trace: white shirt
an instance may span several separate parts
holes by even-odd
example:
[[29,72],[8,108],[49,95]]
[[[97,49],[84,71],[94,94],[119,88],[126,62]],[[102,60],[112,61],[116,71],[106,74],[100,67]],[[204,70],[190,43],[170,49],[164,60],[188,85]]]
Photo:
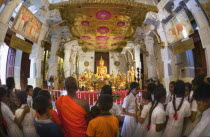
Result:
[[149,133],[148,131],[147,137],[162,137],[162,135],[163,131],[157,132],[156,131],[156,124],[164,124],[166,120],[166,115],[164,110],[164,106],[160,103],[158,103],[158,104],[154,109],[152,113],[151,119],[151,123]]
[[[188,101],[184,100],[182,105],[180,109],[178,110],[180,111],[177,111],[178,118],[176,121],[174,118],[175,112],[173,107],[173,103],[171,100],[167,106],[166,110],[166,114],[169,118],[167,124],[167,125],[164,132],[163,137],[181,137],[184,122],[184,118],[186,117],[189,117],[191,114],[191,110],[190,105]],[[176,107],[177,109],[180,104],[182,99],[183,98],[177,98],[175,99],[176,103]]]
[[136,107],[137,103],[136,101],[137,101],[136,95],[135,97],[131,92],[130,94],[125,97],[124,100],[122,107],[126,109],[126,111],[130,112],[131,113],[136,113],[137,109],[136,111],[137,105]]
[[30,108],[32,108],[33,101],[32,96],[28,95],[27,98],[27,103]]
[[15,124],[14,122],[15,116],[9,108],[5,103],[1,102],[1,109],[3,117],[7,124],[8,128],[12,128]]
[[143,123],[149,123],[147,122],[148,120],[149,112],[152,105],[152,104],[150,101],[148,104],[143,106],[143,108],[141,112],[141,118],[142,118],[146,119],[144,120],[145,122]]
[[207,110],[202,113],[202,117],[200,121],[194,129],[189,136],[190,137],[209,137],[210,135],[210,108],[207,109]]
[[[121,114],[121,110],[118,104],[114,102],[113,101],[113,106],[112,107],[109,111],[112,115],[117,116],[119,116]],[[94,102],[94,106],[96,103],[97,102]],[[98,104],[97,105],[98,107]]]

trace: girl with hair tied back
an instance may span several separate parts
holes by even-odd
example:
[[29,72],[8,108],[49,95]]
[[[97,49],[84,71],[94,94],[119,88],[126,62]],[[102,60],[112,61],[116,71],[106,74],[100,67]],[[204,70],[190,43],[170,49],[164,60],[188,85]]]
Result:
[[147,127],[148,132],[147,137],[162,137],[163,131],[164,127],[165,129],[166,115],[164,109],[163,103],[164,104],[166,100],[166,90],[163,88],[156,88],[154,94],[154,101],[151,108],[149,112],[149,121]]
[[139,92],[139,84],[136,82],[132,82],[130,85],[130,89],[127,95],[124,99],[122,107],[123,108],[123,112],[125,116],[125,118],[123,124],[121,135],[123,137],[132,137],[133,133],[134,135],[135,129],[137,126],[137,110],[138,112],[137,107],[138,109],[137,100],[137,95]]
[[164,132],[163,137],[181,137],[182,135],[182,133],[184,122],[191,114],[190,103],[184,99],[185,97],[185,84],[183,81],[179,80],[175,83],[175,85],[173,99],[167,106],[166,111],[167,119],[167,123],[166,128]]

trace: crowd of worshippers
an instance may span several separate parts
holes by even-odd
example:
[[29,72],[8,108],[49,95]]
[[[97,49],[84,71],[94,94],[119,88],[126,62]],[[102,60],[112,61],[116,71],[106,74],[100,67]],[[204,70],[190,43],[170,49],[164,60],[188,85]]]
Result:
[[[8,77],[6,81],[6,88],[0,87],[0,137],[115,137],[119,136],[126,137],[210,137],[210,84],[205,75],[196,76],[192,83],[186,83],[181,80],[170,82],[168,96],[165,89],[161,84],[157,85],[153,83],[148,84],[147,91],[142,94],[140,103],[138,100],[140,85],[135,82],[130,83],[130,88],[123,102],[122,109],[120,107],[117,103],[113,102],[112,89],[110,85],[105,85],[102,89],[98,99],[90,109],[88,101],[77,98],[76,93],[78,89],[76,79],[72,77],[65,78],[65,88],[67,91],[67,95],[60,96],[56,101],[56,110],[53,109],[50,92],[49,92],[38,87],[33,88],[32,86],[28,85],[25,90],[21,91],[15,92],[15,82],[13,77]],[[122,114],[124,116],[122,127],[120,123]]]

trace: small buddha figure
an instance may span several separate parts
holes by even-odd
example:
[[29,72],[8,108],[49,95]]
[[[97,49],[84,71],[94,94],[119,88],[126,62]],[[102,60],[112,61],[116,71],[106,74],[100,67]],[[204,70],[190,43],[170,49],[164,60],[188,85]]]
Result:
[[129,72],[129,78],[130,82],[135,82],[135,72],[133,67],[132,66]]
[[102,58],[102,56],[99,62],[99,66],[97,68],[97,74],[100,76],[105,76],[107,73],[107,68],[108,67],[104,66],[104,60]]

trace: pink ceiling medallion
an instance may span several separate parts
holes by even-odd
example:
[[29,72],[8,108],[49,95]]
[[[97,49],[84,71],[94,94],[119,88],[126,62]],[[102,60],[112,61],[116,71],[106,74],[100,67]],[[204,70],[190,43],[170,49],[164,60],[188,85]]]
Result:
[[83,21],[80,23],[84,26],[89,26],[89,22],[87,21]]
[[124,38],[120,36],[112,38],[115,40],[122,40]]
[[106,20],[110,19],[111,15],[109,11],[104,10],[100,10],[102,11],[97,12],[96,17],[100,20]]
[[109,32],[109,28],[105,27],[101,27],[96,30],[101,34],[105,34]]
[[90,40],[92,38],[88,36],[82,36],[82,39],[86,40]]
[[110,38],[109,37],[105,36],[98,36],[97,35],[96,40],[101,41],[106,41]]
[[103,42],[100,42],[97,44],[101,45],[105,45],[107,43]]
[[117,25],[119,27],[121,27],[125,26],[125,22],[118,22]]
[[98,48],[102,49],[106,49],[108,47],[104,46],[99,46]]

